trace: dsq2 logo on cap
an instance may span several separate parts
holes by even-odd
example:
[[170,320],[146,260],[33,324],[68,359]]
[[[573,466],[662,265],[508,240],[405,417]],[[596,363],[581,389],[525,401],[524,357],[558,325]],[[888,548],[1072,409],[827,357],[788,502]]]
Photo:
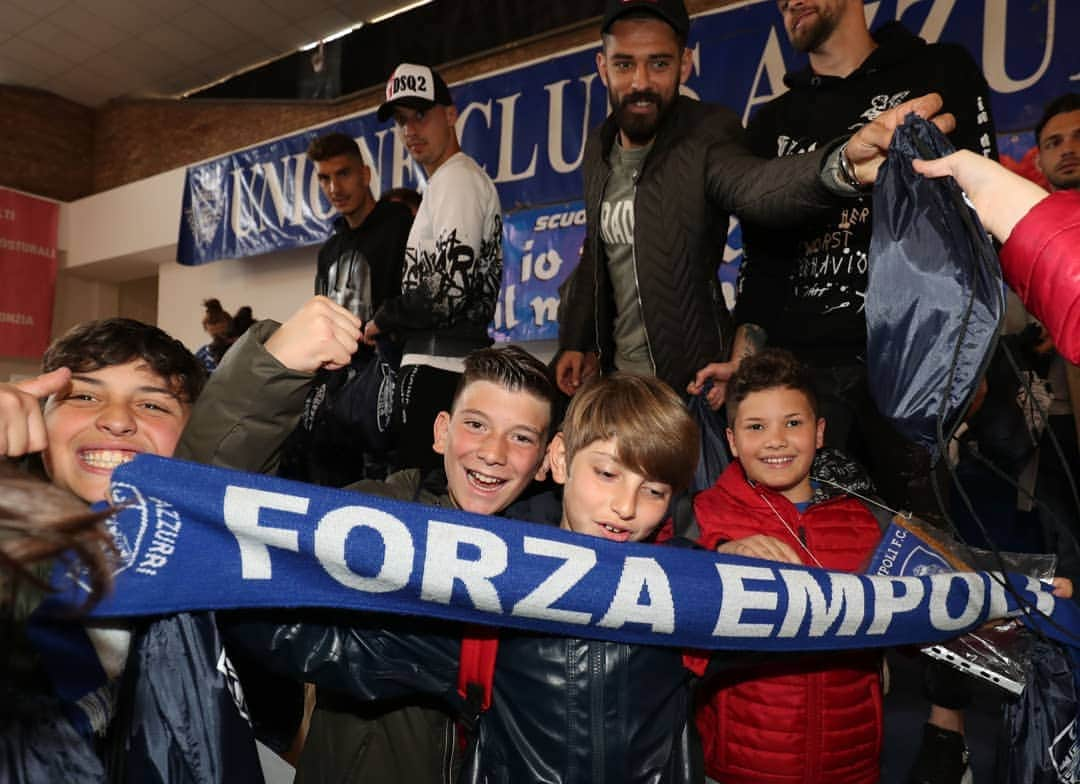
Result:
[[452,100],[448,88],[440,75],[427,66],[406,63],[402,63],[394,71],[386,83],[384,103],[379,107],[378,114],[379,121],[385,121],[391,114],[395,106],[401,105],[417,109],[427,109],[434,105],[452,105]]
[[408,64],[402,64],[395,71],[387,83],[386,90],[386,102],[392,101],[407,96],[419,98],[435,103],[434,80],[430,69],[424,66],[419,66]]

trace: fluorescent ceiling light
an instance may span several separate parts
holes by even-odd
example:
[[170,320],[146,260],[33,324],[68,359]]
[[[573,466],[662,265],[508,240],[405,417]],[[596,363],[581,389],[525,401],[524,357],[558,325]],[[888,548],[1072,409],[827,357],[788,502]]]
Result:
[[429,4],[433,0],[419,0],[418,2],[414,2],[400,7],[370,20],[372,24],[377,23],[422,6]]
[[[343,37],[358,29],[364,25],[364,21],[345,28],[344,28],[325,37],[301,46],[298,51],[308,51],[317,47],[321,43],[327,43]],[[430,2],[430,0],[425,1]]]
[[[299,51],[308,51],[314,49],[321,43],[327,43],[347,35],[363,26],[366,22],[361,22],[338,31],[321,39],[311,42],[299,47]],[[374,24],[391,18],[395,16],[428,4],[433,0],[418,0],[395,9],[372,19],[367,22],[369,24]]]

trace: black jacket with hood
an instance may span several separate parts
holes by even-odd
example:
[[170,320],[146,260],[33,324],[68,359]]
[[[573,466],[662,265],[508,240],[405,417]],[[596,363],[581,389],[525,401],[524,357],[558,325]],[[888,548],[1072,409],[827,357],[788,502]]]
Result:
[[[860,364],[866,350],[865,298],[871,228],[871,194],[843,203],[790,231],[781,231],[748,215],[743,222],[744,259],[741,266],[735,317],[736,324],[751,323],[764,327],[770,344],[789,349],[810,365]],[[788,91],[760,108],[747,127],[747,141],[755,154],[766,157],[803,157],[838,137],[846,137],[899,103],[936,91],[943,96],[944,110],[956,115],[957,129],[950,137],[955,146],[995,157],[997,152],[986,81],[966,50],[955,44],[929,44],[893,21],[873,33],[878,46],[855,71],[845,78],[815,74],[809,67],[785,75]]]
[[378,202],[360,225],[353,229],[341,215],[333,222],[334,232],[319,249],[314,287],[314,294],[327,296],[351,310],[361,318],[368,319],[389,299],[400,295],[402,272],[407,241],[413,218],[407,206],[396,202]]

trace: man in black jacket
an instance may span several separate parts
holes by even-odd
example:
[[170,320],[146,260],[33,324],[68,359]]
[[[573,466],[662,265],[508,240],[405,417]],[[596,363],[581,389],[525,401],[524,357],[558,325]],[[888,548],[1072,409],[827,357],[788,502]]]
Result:
[[738,117],[728,109],[678,96],[678,88],[690,74],[693,61],[685,44],[690,21],[681,0],[609,0],[603,24],[603,50],[596,56],[599,74],[608,91],[613,114],[589,135],[583,163],[587,234],[579,266],[564,286],[559,315],[561,355],[556,370],[560,389],[571,395],[597,367],[652,373],[681,391],[707,363],[726,359],[730,341],[729,318],[716,280],[730,212],[776,227],[789,226],[829,207],[833,194],[854,195],[857,191],[848,180],[871,181],[895,123],[896,112],[857,134],[845,148],[829,147],[799,158],[764,161],[746,150]]

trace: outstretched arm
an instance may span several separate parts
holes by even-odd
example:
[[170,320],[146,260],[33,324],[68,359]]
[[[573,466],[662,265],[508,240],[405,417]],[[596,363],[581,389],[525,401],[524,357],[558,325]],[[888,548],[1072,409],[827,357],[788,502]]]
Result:
[[1036,204],[1048,196],[1047,192],[1032,182],[1010,171],[999,164],[967,150],[962,150],[944,157],[932,160],[915,160],[912,164],[918,173],[932,178],[953,176],[967,195],[985,226],[999,241],[1006,242],[1017,222]]
[[852,172],[860,184],[866,186],[874,183],[879,168],[884,161],[896,128],[902,125],[908,115],[912,113],[931,121],[943,132],[950,133],[956,126],[953,114],[941,113],[942,101],[940,94],[932,93],[904,103],[882,114],[873,121],[861,127],[849,140],[839,154],[846,157]]

